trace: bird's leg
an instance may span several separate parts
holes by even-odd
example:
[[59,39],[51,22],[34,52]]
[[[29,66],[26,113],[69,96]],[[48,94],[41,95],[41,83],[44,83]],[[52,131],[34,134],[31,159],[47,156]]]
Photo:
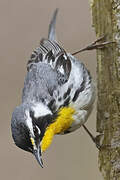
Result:
[[101,49],[105,48],[106,45],[113,43],[116,43],[113,41],[105,41],[101,43],[99,42],[105,39],[105,36],[103,36],[99,38],[92,43],[86,47],[81,49],[80,50],[75,52],[76,53],[72,53],[72,55],[75,55],[81,52],[88,50]]
[[83,127],[90,137],[95,144],[98,149],[100,150],[101,148],[100,144],[98,143],[96,137],[95,138],[87,128],[85,125],[82,125]]

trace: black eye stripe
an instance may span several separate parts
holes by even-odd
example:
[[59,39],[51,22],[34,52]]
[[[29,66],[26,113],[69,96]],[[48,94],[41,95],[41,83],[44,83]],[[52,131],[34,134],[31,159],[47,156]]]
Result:
[[54,120],[56,116],[56,113],[54,116],[50,114],[43,116],[38,117],[40,118],[35,118],[34,115],[34,111],[32,110],[28,113],[30,113],[30,116],[32,120],[33,130],[35,137],[36,140],[40,138],[40,140],[43,138],[45,131],[48,125],[52,123]]

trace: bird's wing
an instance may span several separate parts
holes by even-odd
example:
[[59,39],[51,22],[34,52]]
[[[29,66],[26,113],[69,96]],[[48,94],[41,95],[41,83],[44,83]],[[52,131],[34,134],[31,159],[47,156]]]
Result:
[[56,18],[58,11],[58,9],[56,9],[54,13],[51,21],[49,27],[48,35],[48,39],[42,39],[40,42],[40,46],[33,51],[27,65],[27,70],[29,71],[34,63],[37,63],[42,62],[50,65],[52,69],[53,69],[57,72],[58,76],[59,85],[60,84],[64,84],[68,79],[70,74],[71,68],[71,62],[68,57],[64,49],[60,46],[58,44],[56,40],[55,26],[56,22]]
[[30,60],[28,62],[27,66],[28,72],[31,69],[33,64],[38,63],[40,62],[45,63],[50,65],[52,69],[56,71],[58,75],[59,84],[64,84],[68,79],[70,74],[71,68],[71,62],[69,58],[63,48],[60,47],[56,42],[44,39],[41,42],[40,46],[33,51]]
[[[28,94],[38,94],[39,97],[43,95],[47,96],[49,93],[47,92],[53,93],[54,99],[56,99],[55,95],[59,90],[68,80],[70,75],[71,69],[71,62],[66,52],[65,51],[56,41],[55,29],[56,17],[58,11],[57,9],[54,13],[53,17],[49,26],[49,28],[48,39],[42,39],[40,43],[40,46],[33,51],[29,60],[27,66],[28,73],[25,81],[23,93],[23,102],[28,96]],[[54,104],[53,101],[55,100],[51,100],[49,105]],[[35,68],[35,67],[39,68],[39,73]],[[38,93],[34,93],[35,89]],[[28,99],[34,95],[30,95]],[[36,85],[36,82],[39,82],[38,85]],[[33,81],[30,80],[33,79]],[[31,87],[34,86],[34,88]],[[44,94],[47,93],[47,95]],[[54,83],[54,88],[53,86]],[[63,90],[64,92],[64,87]]]

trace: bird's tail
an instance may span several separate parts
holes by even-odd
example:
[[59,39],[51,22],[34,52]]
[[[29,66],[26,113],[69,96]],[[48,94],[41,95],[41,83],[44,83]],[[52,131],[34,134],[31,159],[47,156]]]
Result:
[[56,23],[56,19],[58,11],[58,10],[57,8],[54,12],[53,16],[49,25],[48,35],[48,39],[51,41],[57,41],[56,38],[56,28],[55,27]]

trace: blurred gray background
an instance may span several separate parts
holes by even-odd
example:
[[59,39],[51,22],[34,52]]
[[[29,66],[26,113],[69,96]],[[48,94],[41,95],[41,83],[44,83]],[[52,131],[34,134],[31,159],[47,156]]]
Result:
[[[91,25],[92,24],[89,1],[70,0],[59,0],[61,1],[53,0],[48,1],[34,0],[0,0],[0,114],[1,112],[0,121],[0,179],[7,180],[37,180],[41,179],[46,180],[74,180],[82,179],[80,180],[101,180],[102,178],[98,168],[98,150],[86,133],[82,128],[71,134],[63,136],[56,136],[50,148],[43,154],[44,168],[40,168],[34,157],[29,153],[23,151],[15,146],[12,139],[10,126],[12,110],[21,103],[21,92],[23,87],[24,79],[26,72],[26,64],[33,49],[40,44],[38,43],[42,37],[47,37],[48,27],[49,22],[56,7],[60,8],[57,20],[57,33],[60,44],[69,52],[74,52],[87,45],[95,39],[94,30]],[[77,57],[83,61],[91,72],[91,73],[95,81],[96,78],[96,60],[95,51],[85,52],[77,55]],[[91,116],[86,124],[93,134],[96,134],[95,130],[96,124],[96,110],[94,110]]]

